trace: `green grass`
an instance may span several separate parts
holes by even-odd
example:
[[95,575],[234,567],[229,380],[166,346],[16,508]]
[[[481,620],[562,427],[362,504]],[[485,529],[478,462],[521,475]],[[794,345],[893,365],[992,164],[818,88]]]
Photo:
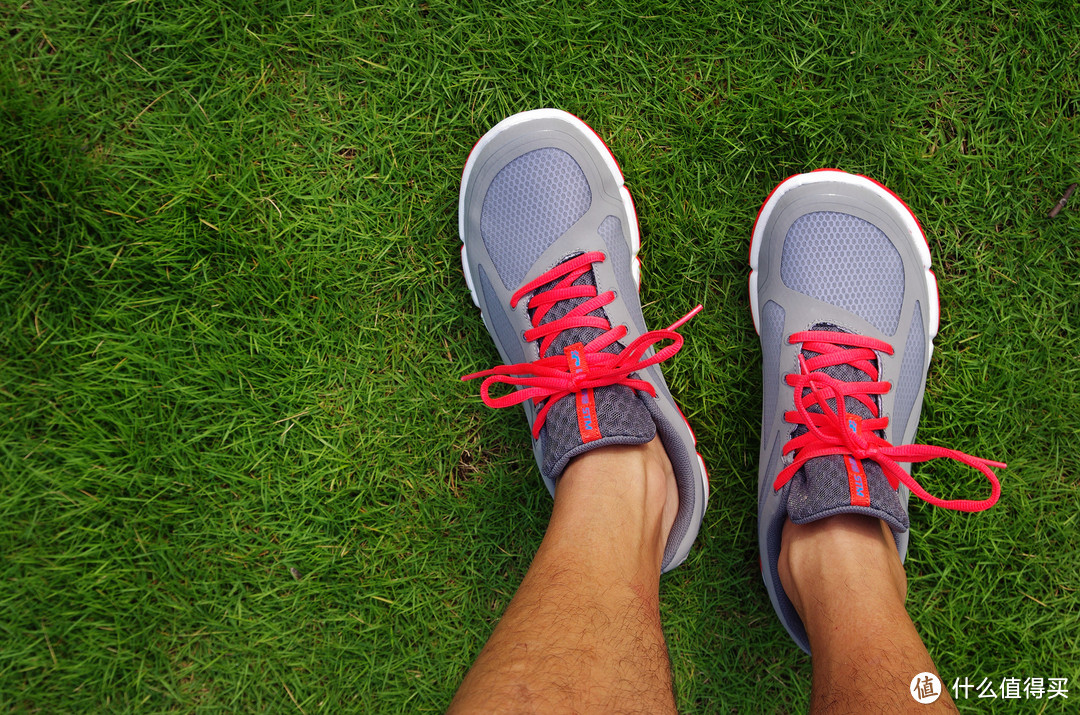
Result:
[[[807,707],[811,666],[776,621],[757,572],[754,491],[760,404],[759,354],[746,292],[749,229],[760,202],[785,175],[828,165],[875,176],[903,196],[926,227],[941,288],[942,322],[919,438],[1007,462],[1001,503],[988,513],[962,516],[913,502],[909,609],[945,678],[1066,677],[1080,698],[1078,500],[1080,389],[1080,224],[1074,206],[1052,221],[1045,214],[1079,173],[1080,10],[1071,2],[829,2],[405,3],[196,2],[0,2],[0,286],[0,707],[18,712],[441,712],[523,576],[550,513],[520,412],[487,410],[461,376],[498,360],[460,276],[455,214],[459,174],[473,141],[512,111],[555,105],[584,117],[608,142],[626,173],[642,221],[645,318],[660,327],[701,301],[707,310],[684,329],[688,345],[664,370],[696,432],[713,480],[711,507],[690,560],[662,583],[662,610],[683,712],[801,712]],[[984,493],[976,473],[938,462],[916,470],[932,492],[954,496]],[[961,709],[1064,712],[1063,700],[1008,704],[970,699]]]

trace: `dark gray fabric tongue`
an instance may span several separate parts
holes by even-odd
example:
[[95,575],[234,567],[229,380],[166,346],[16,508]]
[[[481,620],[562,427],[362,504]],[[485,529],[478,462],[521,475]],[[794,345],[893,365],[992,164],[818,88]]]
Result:
[[[561,399],[551,406],[540,434],[540,441],[543,454],[542,472],[547,477],[557,479],[572,458],[602,446],[643,444],[652,440],[656,435],[656,426],[644,404],[634,390],[622,384],[593,389],[598,426],[602,438],[587,443],[583,442],[579,426],[576,400],[573,395]],[[583,327],[567,330],[557,335],[543,357],[562,356],[565,348],[577,343],[585,345],[607,331],[596,328]],[[556,303],[543,318],[541,326],[559,319],[590,298],[576,298]],[[572,284],[595,286],[593,274],[590,270]],[[617,354],[626,346],[617,341],[601,352]],[[605,311],[601,308],[587,314],[607,319]],[[538,288],[537,293],[550,289],[554,282]]]
[[[865,476],[865,487],[869,502],[854,503],[849,479],[849,470],[843,455],[830,455],[809,460],[791,479],[787,506],[789,516],[794,523],[804,524],[842,513],[857,513],[880,518],[890,525],[895,534],[909,529],[909,519],[897,492],[891,488],[880,466],[873,460],[850,461],[860,482],[859,465]],[[822,372],[836,379],[848,382],[869,382],[871,377],[847,363],[823,368]],[[855,398],[846,397],[844,405],[846,412],[862,418],[869,418],[873,416],[870,410]],[[831,324],[822,323],[812,327],[813,331],[847,332]],[[809,430],[800,424],[792,433],[792,438],[800,436]],[[819,354],[803,349],[802,355],[807,360]],[[822,409],[815,404],[807,411],[821,413]],[[835,410],[835,400],[828,400],[829,406]]]

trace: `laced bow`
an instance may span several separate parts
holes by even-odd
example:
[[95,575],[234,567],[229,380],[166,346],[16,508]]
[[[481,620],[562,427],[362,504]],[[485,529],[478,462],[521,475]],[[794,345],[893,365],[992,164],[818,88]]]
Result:
[[[894,446],[876,433],[886,427],[889,418],[878,416],[877,404],[872,396],[884,394],[891,389],[891,383],[879,381],[875,350],[890,355],[895,351],[888,343],[864,336],[828,331],[805,331],[790,335],[789,344],[803,343],[803,349],[819,354],[809,359],[799,356],[800,373],[786,375],[786,383],[794,389],[795,410],[784,413],[787,422],[806,426],[808,431],[788,441],[783,448],[784,455],[796,450],[795,460],[781,471],[774,483],[774,489],[781,489],[807,461],[829,455],[849,455],[859,460],[872,460],[880,465],[891,487],[896,490],[902,482],[917,496],[932,505],[965,512],[983,511],[994,505],[1000,496],[1000,482],[990,467],[1005,468],[1006,464],[971,456],[959,451],[936,446],[919,444]],[[898,462],[923,462],[939,458],[954,459],[980,471],[992,485],[990,497],[979,501],[966,499],[944,500],[930,494],[899,466]],[[840,364],[849,364],[870,376],[868,382],[843,382],[817,370]],[[867,407],[874,417],[862,419],[847,412],[844,397],[853,398]],[[815,404],[821,409],[821,413],[808,411]],[[833,400],[837,408],[831,408],[827,400]]]
[[[538,438],[549,410],[559,399],[587,389],[619,384],[656,396],[655,388],[646,380],[631,378],[631,374],[669,359],[681,349],[684,339],[676,330],[703,309],[700,304],[666,329],[649,331],[636,339],[618,353],[600,352],[627,335],[627,326],[612,327],[605,318],[587,315],[611,303],[616,298],[613,290],[598,294],[595,286],[573,286],[574,282],[591,270],[592,264],[605,261],[605,253],[595,251],[582,254],[564,262],[518,289],[511,297],[510,305],[513,309],[524,296],[553,281],[559,281],[549,289],[538,292],[530,300],[527,307],[534,310],[531,329],[524,332],[524,339],[529,342],[541,340],[539,354],[544,355],[559,334],[568,329],[587,327],[606,331],[582,347],[580,352],[588,367],[587,371],[571,373],[566,356],[558,354],[530,362],[501,366],[463,376],[462,381],[484,377],[480,392],[484,403],[491,408],[509,407],[531,399],[536,406],[547,399],[533,426],[533,437]],[[562,317],[541,326],[542,319],[556,303],[576,298],[588,298]],[[491,398],[490,389],[496,382],[522,388],[500,397]],[[642,356],[650,347],[665,340],[674,341],[645,360]]]

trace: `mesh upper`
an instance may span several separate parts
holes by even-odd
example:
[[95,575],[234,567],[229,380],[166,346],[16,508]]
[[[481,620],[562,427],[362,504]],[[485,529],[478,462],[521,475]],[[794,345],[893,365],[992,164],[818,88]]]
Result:
[[628,304],[629,310],[635,325],[642,334],[647,332],[643,317],[641,313],[637,284],[633,277],[631,264],[632,260],[630,248],[623,234],[621,221],[617,217],[608,215],[598,228],[598,232],[605,241],[606,255],[611,263],[617,279],[619,295]]
[[788,288],[856,314],[887,335],[896,334],[904,296],[905,278],[902,257],[885,233],[869,222],[848,214],[823,211],[800,216],[791,226],[785,238],[781,263],[781,279]]
[[586,213],[591,205],[592,195],[588,182],[581,168],[567,152],[552,147],[532,151],[513,160],[500,170],[488,188],[481,211],[480,229],[486,248],[505,287],[509,290],[516,290],[540,255]]
[[779,385],[774,376],[780,373],[780,355],[782,347],[785,312],[781,306],[773,301],[767,301],[761,312],[761,340],[763,355],[763,392],[762,433],[766,432],[772,423],[777,404]]

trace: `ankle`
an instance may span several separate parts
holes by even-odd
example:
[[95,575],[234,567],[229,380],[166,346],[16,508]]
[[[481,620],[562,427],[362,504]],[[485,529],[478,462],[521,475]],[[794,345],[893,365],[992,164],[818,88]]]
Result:
[[585,519],[595,539],[612,539],[624,542],[628,539],[639,540],[642,548],[661,557],[678,509],[678,493],[673,468],[660,440],[658,436],[650,442],[638,445],[614,445],[592,450],[572,460],[557,484],[552,522]]
[[784,527],[778,566],[779,576],[786,593],[809,631],[814,617],[834,605],[849,603],[853,596],[863,602],[870,599],[902,608],[906,595],[906,577],[890,529],[880,519],[856,514],[843,514],[800,525],[788,520]]

